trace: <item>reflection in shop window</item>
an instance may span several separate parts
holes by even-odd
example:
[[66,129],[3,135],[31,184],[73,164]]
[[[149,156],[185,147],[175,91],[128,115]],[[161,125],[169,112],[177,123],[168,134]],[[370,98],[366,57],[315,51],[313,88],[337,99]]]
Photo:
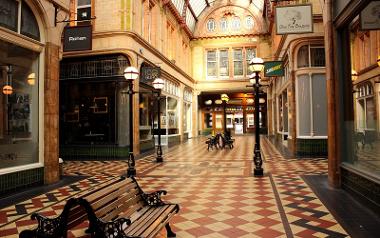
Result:
[[0,85],[4,86],[8,86],[12,88],[12,92],[8,94],[1,93],[0,98],[0,169],[5,168],[34,163],[38,162],[38,129],[39,99],[38,95],[39,75],[39,54],[12,44],[0,41],[0,52],[4,52],[0,58]]

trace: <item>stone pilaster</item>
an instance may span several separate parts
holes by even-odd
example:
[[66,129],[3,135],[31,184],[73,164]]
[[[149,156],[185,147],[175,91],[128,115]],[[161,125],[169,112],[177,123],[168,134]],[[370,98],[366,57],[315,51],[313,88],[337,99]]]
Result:
[[50,184],[59,181],[59,52],[60,46],[47,42],[45,48],[45,64],[44,97],[44,165],[45,169],[44,174],[45,178],[44,179],[46,184]]

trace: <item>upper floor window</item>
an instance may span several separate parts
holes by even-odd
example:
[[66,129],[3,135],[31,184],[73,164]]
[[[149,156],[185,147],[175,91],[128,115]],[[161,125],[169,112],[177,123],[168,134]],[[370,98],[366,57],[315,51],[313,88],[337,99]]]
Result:
[[253,29],[254,25],[254,21],[252,16],[247,16],[245,19],[245,27],[250,30]]
[[91,20],[91,0],[78,0],[77,3],[77,15],[78,25],[82,25],[89,24],[89,20]]
[[[211,49],[206,52],[206,56],[207,66],[206,64],[207,77],[211,78],[220,77],[225,78],[231,76],[231,77],[236,76],[244,76],[244,75],[248,76],[250,72],[249,72],[248,68],[250,59],[254,58],[256,55],[256,48],[237,48],[229,49],[225,48],[219,49]],[[231,66],[229,65],[229,62],[232,62]],[[231,73],[230,71],[230,67],[232,67]],[[247,72],[247,74],[244,73]]]
[[207,51],[207,76],[217,76],[217,63],[216,58],[217,60],[216,54],[216,50],[210,50],[212,51]]
[[207,30],[210,32],[214,32],[216,27],[216,24],[214,19],[209,19],[207,22]]
[[249,64],[251,59],[256,57],[256,48],[246,48],[246,60],[247,76],[248,76],[254,72],[249,69]]
[[6,0],[0,0],[0,25],[11,30],[29,37],[36,40],[40,41],[40,36],[39,27],[37,21],[33,12],[30,8],[24,1]]
[[220,28],[222,32],[226,32],[228,28],[228,23],[227,19],[223,17],[223,18],[220,19]]
[[242,49],[234,49],[233,51],[234,71],[234,75],[237,76],[242,76],[243,74],[243,58]]
[[225,50],[220,50],[220,60],[219,71],[220,69],[219,75],[222,76],[228,76],[229,74],[229,66],[228,51],[227,49]]
[[297,62],[298,68],[311,67],[325,67],[325,51],[323,46],[317,45],[303,45],[305,46],[300,47],[298,51],[297,58]]

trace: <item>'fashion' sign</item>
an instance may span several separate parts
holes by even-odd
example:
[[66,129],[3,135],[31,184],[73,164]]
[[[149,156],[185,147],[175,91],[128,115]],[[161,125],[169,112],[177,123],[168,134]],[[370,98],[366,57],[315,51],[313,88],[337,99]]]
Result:
[[70,51],[91,50],[92,48],[92,26],[90,25],[88,26],[83,26],[69,27],[65,28],[64,35],[64,45],[63,52]]

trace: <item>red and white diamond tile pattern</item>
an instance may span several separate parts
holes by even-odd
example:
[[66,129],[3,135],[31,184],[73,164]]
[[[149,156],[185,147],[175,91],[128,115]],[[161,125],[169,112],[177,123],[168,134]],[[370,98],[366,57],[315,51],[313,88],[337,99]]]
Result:
[[[164,200],[180,204],[181,210],[170,223],[179,238],[205,237],[209,238],[238,237],[247,238],[268,237],[347,237],[347,235],[307,185],[303,181],[300,175],[326,173],[327,164],[325,160],[318,159],[310,160],[284,159],[268,141],[263,140],[263,150],[265,154],[265,171],[271,173],[261,178],[252,178],[252,154],[254,142],[251,136],[236,137],[235,149],[213,150],[207,151],[205,138],[193,139],[186,143],[172,148],[164,152],[164,163],[157,164],[153,155],[136,161],[137,179],[144,191],[149,192],[161,189],[168,190],[168,195],[163,197]],[[125,161],[87,162],[65,162],[65,174],[78,175],[90,175],[91,177],[74,184],[53,191],[49,193],[13,206],[0,210],[0,237],[17,237],[17,233],[31,226],[30,213],[40,209],[45,215],[52,216],[60,213],[67,198],[71,195],[85,190],[86,186],[93,186],[97,179],[104,181],[110,177],[124,174],[127,168]],[[83,223],[69,233],[67,237],[89,237],[84,233],[87,223]],[[284,222],[288,224],[291,234],[285,230]],[[165,230],[162,230],[158,237],[165,237]],[[24,211],[22,216],[18,217],[16,212]],[[52,203],[52,193],[56,199]],[[274,184],[270,182],[273,177]]]

